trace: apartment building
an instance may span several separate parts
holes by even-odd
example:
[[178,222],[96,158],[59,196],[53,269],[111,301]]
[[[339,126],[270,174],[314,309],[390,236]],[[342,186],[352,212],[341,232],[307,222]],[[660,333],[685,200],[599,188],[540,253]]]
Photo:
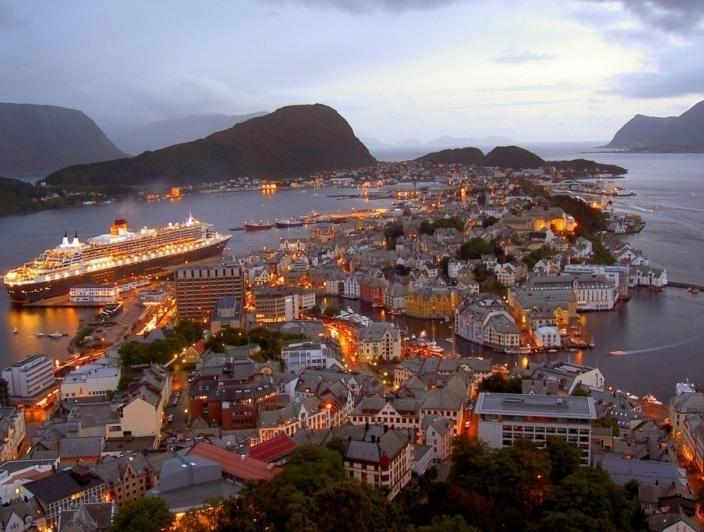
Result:
[[34,354],[6,368],[2,372],[2,377],[8,384],[8,392],[10,397],[22,399],[30,399],[36,397],[44,391],[50,388],[55,384],[54,365],[52,360],[42,354]]
[[474,413],[479,417],[478,428],[478,438],[494,449],[511,446],[517,439],[528,439],[540,447],[545,447],[548,437],[558,437],[576,445],[582,450],[582,465],[589,465],[591,457],[591,422],[597,418],[596,408],[593,398],[578,396],[529,395],[483,392],[478,395]]
[[243,269],[231,262],[224,262],[220,264],[183,266],[177,269],[174,274],[174,282],[176,297],[178,319],[184,319],[197,320],[210,319],[219,299],[230,296],[242,302],[245,294]]

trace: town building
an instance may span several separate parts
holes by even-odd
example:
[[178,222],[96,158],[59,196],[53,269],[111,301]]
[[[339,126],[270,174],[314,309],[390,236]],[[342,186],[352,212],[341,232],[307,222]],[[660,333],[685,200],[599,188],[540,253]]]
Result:
[[521,341],[520,331],[513,317],[506,309],[502,300],[497,296],[486,294],[472,294],[464,299],[455,312],[455,334],[474,343],[487,346],[497,350],[509,352],[518,352]]
[[24,485],[21,489],[30,497],[34,497],[45,515],[47,525],[52,529],[57,529],[60,512],[67,510],[76,510],[81,503],[105,502],[105,484],[102,479],[84,467],[75,467],[68,470],[60,470],[51,475]]
[[94,284],[82,284],[73,286],[69,289],[69,299],[71,303],[82,305],[96,305],[113,304],[117,303],[120,292],[118,285]]
[[486,392],[481,392],[478,397],[474,411],[478,418],[478,438],[493,448],[510,447],[517,439],[528,439],[540,447],[544,447],[549,437],[556,436],[576,445],[582,450],[582,465],[589,465],[591,457],[591,422],[597,417],[594,401],[591,397],[573,396],[558,397],[550,395],[528,395]]
[[612,310],[617,300],[617,291],[614,281],[602,275],[594,274],[582,274],[574,275],[565,274],[554,276],[534,276],[526,283],[526,289],[534,291],[549,291],[570,289],[574,291],[577,310],[585,311]]
[[329,355],[328,348],[325,343],[310,342],[289,344],[281,350],[281,357],[289,371],[299,373],[305,369],[313,368],[322,369],[329,368],[335,365],[337,361]]
[[13,407],[0,407],[0,461],[15,460],[19,455],[26,436],[26,428],[24,414],[23,412]]
[[8,392],[11,397],[17,399],[32,399],[37,397],[43,392],[55,385],[54,365],[52,360],[42,354],[34,354],[6,368],[2,372],[2,377],[8,384]]
[[245,293],[244,282],[244,275],[241,268],[234,263],[224,262],[219,264],[203,265],[189,265],[178,268],[174,274],[174,284],[178,319],[205,320],[210,320],[219,300],[224,297],[231,297],[243,302]]
[[381,359],[386,361],[391,360],[400,360],[401,356],[401,335],[399,329],[391,323],[383,322],[377,322],[361,328],[358,333],[358,351],[360,363],[368,363]]
[[346,444],[344,455],[344,464],[345,472],[349,477],[368,484],[374,487],[388,490],[388,498],[392,500],[411,479],[413,464],[413,454],[412,443],[408,435],[402,431],[378,425],[369,425],[358,438],[350,437]]
[[425,319],[442,319],[452,317],[456,309],[463,294],[458,289],[451,287],[430,287],[412,291],[407,294],[405,301],[404,314],[410,317]]
[[102,358],[93,363],[88,364],[77,368],[73,371],[65,376],[60,385],[60,396],[62,400],[91,397],[104,397],[116,390],[119,384],[121,373],[120,368],[116,361],[106,358]]
[[548,363],[530,363],[529,368],[532,380],[540,380],[548,382],[556,382],[560,391],[564,394],[570,395],[580,387],[586,390],[590,389],[603,390],[605,385],[605,379],[603,374],[599,369],[572,363],[559,361]]
[[242,305],[240,300],[230,296],[218,298],[210,323],[210,330],[212,334],[218,334],[223,328],[242,328],[243,324]]
[[315,291],[308,289],[300,289],[280,287],[255,287],[253,291],[256,320],[257,324],[281,323],[299,319],[301,311],[309,309],[314,307],[316,302]]

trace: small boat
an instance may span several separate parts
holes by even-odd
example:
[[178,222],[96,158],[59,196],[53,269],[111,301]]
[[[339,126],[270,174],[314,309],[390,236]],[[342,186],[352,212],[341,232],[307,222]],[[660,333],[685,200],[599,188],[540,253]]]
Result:
[[698,197],[698,193],[697,192],[693,192],[692,191],[691,196],[696,198]]
[[54,331],[56,332],[52,332],[47,335],[49,338],[56,339],[63,337],[63,333],[58,331]]
[[648,287],[648,291],[654,293],[658,293],[663,291],[662,287],[657,286],[653,285],[649,285]]
[[691,286],[688,288],[688,292],[692,294],[698,294],[700,291],[700,289],[696,287]]
[[372,308],[378,308],[376,309],[382,308],[385,306],[381,303],[372,303]]
[[643,395],[642,402],[655,405],[662,405],[662,402],[657,399],[653,394],[648,394],[644,396]]
[[620,350],[609,351],[609,355],[614,356],[619,356],[624,354],[624,351]]
[[273,228],[275,225],[267,221],[260,220],[259,222],[245,222],[244,226],[246,231],[254,231],[267,230]]
[[549,353],[557,353],[558,351],[558,350],[554,348],[551,348],[546,351]]
[[46,335],[42,332],[36,332],[35,335],[37,338],[41,338],[45,336]]
[[454,338],[452,337],[448,337],[444,339],[446,340],[445,341],[449,343],[454,343]]
[[17,327],[14,327],[12,333],[13,335],[17,335],[18,333],[19,332]]

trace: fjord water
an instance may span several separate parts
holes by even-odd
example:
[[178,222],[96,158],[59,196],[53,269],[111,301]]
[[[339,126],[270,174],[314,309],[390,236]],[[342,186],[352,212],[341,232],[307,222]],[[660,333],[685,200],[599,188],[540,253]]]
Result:
[[[595,349],[582,352],[539,355],[599,367],[609,383],[638,394],[653,393],[663,400],[673,394],[674,383],[687,378],[704,385],[704,365],[701,360],[704,337],[704,293],[694,296],[685,290],[669,288],[658,295],[642,290],[634,291],[631,301],[612,312],[585,314],[583,318],[596,343]],[[530,145],[526,147],[548,160],[586,158],[619,165],[629,169],[628,177],[617,181],[620,185],[637,193],[635,197],[615,199],[616,209],[641,214],[648,224],[642,233],[624,238],[646,253],[654,265],[667,267],[669,279],[704,284],[704,154],[650,154],[592,153],[599,143]],[[4,272],[34,257],[46,248],[56,244],[67,230],[88,237],[105,231],[114,218],[124,217],[136,228],[184,219],[191,210],[195,216],[213,223],[222,233],[248,219],[288,217],[316,210],[321,212],[386,205],[386,201],[338,200],[326,196],[343,190],[284,190],[267,197],[256,192],[188,196],[179,202],[139,203],[129,201],[113,204],[43,212],[0,219],[0,271]],[[61,309],[11,309],[4,290],[0,298],[0,367],[33,352],[44,352],[55,358],[66,358],[66,340],[36,339],[35,331],[75,332],[81,319],[89,318],[93,312]],[[235,255],[264,245],[273,246],[284,236],[305,236],[306,228],[275,230],[256,233],[234,232],[229,248]],[[448,325],[404,319],[401,325],[416,333],[425,328],[442,346],[453,349],[444,339],[450,336]],[[481,354],[481,349],[459,339],[455,349],[461,354]],[[497,361],[513,364],[519,361],[516,357],[493,355]],[[371,314],[378,312],[360,303],[351,304]],[[625,351],[623,356],[609,356],[613,350]],[[19,335],[12,335],[13,326],[18,326]]]

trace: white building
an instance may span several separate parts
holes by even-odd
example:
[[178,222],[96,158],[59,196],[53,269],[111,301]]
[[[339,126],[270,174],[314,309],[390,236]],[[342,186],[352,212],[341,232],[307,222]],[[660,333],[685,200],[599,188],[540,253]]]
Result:
[[305,343],[297,343],[289,345],[281,349],[281,357],[289,370],[299,373],[305,369],[328,369],[334,366],[340,366],[339,362],[328,354],[328,347],[323,343],[307,342]]
[[596,408],[593,398],[576,396],[530,395],[482,392],[478,397],[474,412],[479,416],[478,438],[493,448],[510,447],[517,439],[528,439],[541,448],[545,447],[548,438],[554,436],[575,444],[582,450],[582,463],[587,466],[590,462],[591,422],[597,418]]
[[360,299],[360,290],[361,288],[358,276],[354,274],[350,274],[344,281],[344,286],[343,290],[342,297],[350,299]]
[[553,326],[542,326],[534,330],[534,338],[538,347],[549,348],[561,346],[561,337],[558,328]]
[[106,357],[93,363],[78,368],[69,374],[65,376],[60,386],[60,396],[62,400],[87,397],[106,396],[108,393],[117,389],[120,380],[121,372],[119,366],[111,362]]
[[55,384],[54,366],[52,360],[41,354],[34,354],[6,368],[2,372],[2,377],[8,384],[8,393],[11,397],[28,399],[35,397]]
[[69,291],[69,295],[71,303],[84,304],[114,304],[117,302],[120,290],[117,286],[98,284],[84,284],[71,287]]
[[631,268],[631,276],[630,278],[631,286],[651,286],[661,288],[668,284],[667,274],[666,270],[647,266],[635,266]]
[[393,311],[402,312],[404,311],[406,298],[408,294],[408,289],[400,283],[395,282],[387,287],[384,294],[384,306],[388,309]]
[[360,362],[368,363],[380,358],[384,360],[400,360],[401,356],[401,337],[399,329],[393,324],[385,322],[379,322],[377,323],[372,323],[359,331],[359,339],[358,346]]

